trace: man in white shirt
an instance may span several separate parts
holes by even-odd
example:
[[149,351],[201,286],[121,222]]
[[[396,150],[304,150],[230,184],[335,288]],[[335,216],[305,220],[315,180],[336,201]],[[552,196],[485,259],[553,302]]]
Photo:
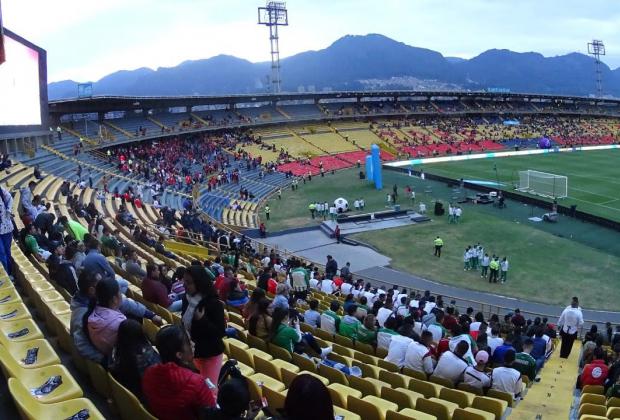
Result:
[[261,260],[261,261],[263,268],[268,268],[271,262],[271,258],[267,255],[265,255]]
[[430,351],[430,344],[432,343],[433,337],[429,331],[423,331],[420,338],[420,342],[413,342],[408,345],[405,356],[404,365],[406,367],[416,371],[423,372],[428,375],[433,374],[435,363]]
[[380,327],[384,327],[384,324],[387,319],[394,313],[392,307],[387,305],[378,309],[376,319]]
[[492,376],[492,388],[501,391],[509,393],[516,399],[521,394],[523,387],[521,376],[521,373],[512,367],[516,355],[514,350],[511,349],[506,351],[504,359],[504,366],[493,369]]
[[432,375],[438,377],[452,381],[455,384],[462,380],[464,373],[468,366],[468,363],[462,358],[469,350],[469,344],[465,341],[460,341],[457,345],[454,352],[450,351],[444,352],[438,362]]
[[577,297],[573,297],[572,300],[571,305],[565,308],[560,317],[558,323],[562,340],[560,351],[560,358],[568,358],[572,349],[573,343],[578,333],[579,328],[583,325],[584,321],[582,312],[579,306],[579,302]]
[[491,336],[487,338],[487,345],[490,347],[491,351],[491,356],[492,356],[496,348],[504,343],[504,341],[501,337],[500,334],[500,330],[498,326],[494,326],[491,331]]
[[396,364],[400,369],[405,363],[405,358],[408,347],[410,344],[414,343],[412,339],[408,337],[400,335],[393,335],[389,345],[388,354],[385,358],[386,361]]
[[489,388],[491,384],[491,379],[485,371],[485,368],[489,358],[489,355],[486,351],[482,350],[477,353],[475,358],[476,366],[469,366],[465,371],[463,381],[466,384],[481,390]]
[[325,293],[329,294],[333,294],[336,289],[336,286],[332,279],[326,278],[320,282],[320,290]]

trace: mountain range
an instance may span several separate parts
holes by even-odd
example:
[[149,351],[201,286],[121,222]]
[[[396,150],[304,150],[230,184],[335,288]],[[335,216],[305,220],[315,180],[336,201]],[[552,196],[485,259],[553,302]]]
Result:
[[[576,52],[550,58],[535,52],[520,53],[502,49],[492,49],[470,59],[447,57],[436,51],[407,45],[379,34],[371,34],[362,36],[346,35],[324,49],[299,53],[281,60],[282,91],[317,90],[356,90],[372,88],[374,82],[388,81],[391,89],[412,87],[402,82],[409,78],[423,82],[422,86],[433,88],[444,85],[472,90],[491,88],[509,89],[514,92],[577,95],[591,95],[596,91],[594,58]],[[255,63],[229,55],[219,55],[206,59],[186,61],[174,67],[151,69],[122,70],[108,75],[93,83],[93,95],[136,95],[140,96],[171,95],[217,95],[267,92],[270,62]],[[48,84],[49,99],[63,99],[77,96],[77,81],[67,80]],[[601,63],[604,91],[606,95],[620,96],[620,68],[613,70]]]

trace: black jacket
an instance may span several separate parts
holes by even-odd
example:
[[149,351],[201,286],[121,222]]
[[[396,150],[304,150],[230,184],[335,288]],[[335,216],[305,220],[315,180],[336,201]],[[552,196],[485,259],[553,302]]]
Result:
[[[225,335],[226,323],[224,313],[224,306],[217,296],[212,297],[206,297],[199,302],[196,309],[205,308],[205,313],[202,319],[198,320],[193,319],[190,330],[190,336],[195,345],[194,357],[199,358],[206,358],[216,356],[224,352],[224,347],[223,338]],[[182,312],[185,313],[188,304],[185,296],[183,299]]]

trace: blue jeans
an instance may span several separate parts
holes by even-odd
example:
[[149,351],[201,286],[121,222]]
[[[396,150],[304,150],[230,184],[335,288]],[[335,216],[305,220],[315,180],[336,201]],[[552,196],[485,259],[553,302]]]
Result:
[[12,236],[12,232],[0,235],[0,261],[9,276],[12,272],[11,261],[11,250]]
[[121,292],[124,295],[126,295],[127,289],[128,291],[129,282],[121,277],[117,275],[116,278],[117,281]]
[[167,308],[170,312],[180,312],[182,309],[182,300],[178,300],[174,302]]

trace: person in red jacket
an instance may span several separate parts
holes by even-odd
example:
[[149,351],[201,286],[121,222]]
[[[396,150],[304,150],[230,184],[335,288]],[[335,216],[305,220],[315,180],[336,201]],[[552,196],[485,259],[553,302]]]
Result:
[[605,357],[604,351],[600,346],[594,349],[594,358],[591,363],[586,364],[579,378],[579,383],[580,387],[587,385],[603,385],[608,376],[609,369],[604,359]]
[[149,367],[144,374],[142,381],[142,388],[150,412],[160,420],[199,419],[205,409],[216,406],[216,401],[212,391],[203,378],[196,370],[193,364],[193,354],[190,342],[184,330],[177,326],[172,325],[161,328],[156,337],[156,346],[161,358],[162,363]]

